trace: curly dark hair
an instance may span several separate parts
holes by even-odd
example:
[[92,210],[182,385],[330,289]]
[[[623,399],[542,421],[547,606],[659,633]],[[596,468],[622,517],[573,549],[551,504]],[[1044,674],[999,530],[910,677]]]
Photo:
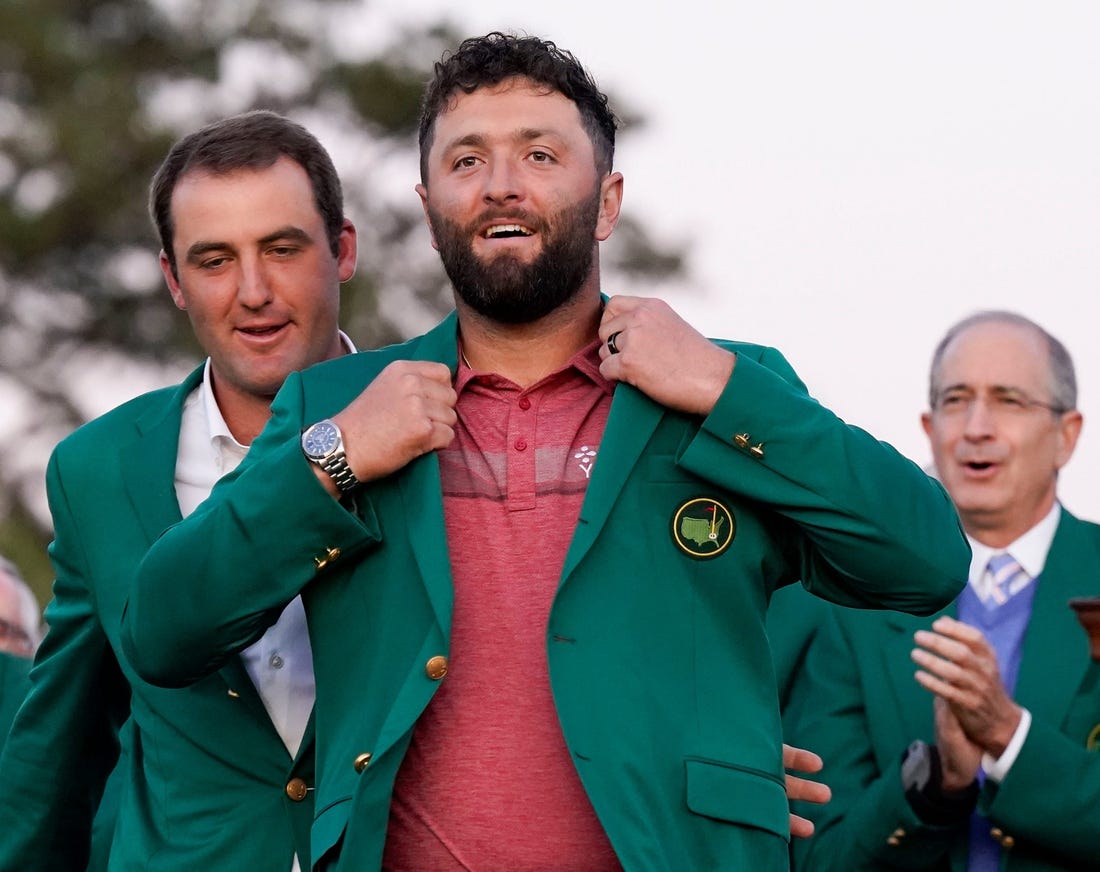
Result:
[[561,49],[549,40],[494,31],[484,36],[464,40],[454,52],[445,55],[434,65],[434,75],[428,84],[422,101],[419,128],[421,182],[427,182],[427,157],[432,144],[435,122],[457,91],[469,94],[482,87],[495,85],[514,77],[525,78],[558,92],[576,104],[584,127],[594,146],[598,171],[603,175],[611,171],[618,121],[592,77],[570,52]]
[[331,251],[335,258],[339,253],[339,239],[343,224],[343,200],[341,183],[329,154],[317,139],[303,126],[271,111],[255,110],[220,120],[182,138],[172,148],[153,177],[150,190],[150,212],[173,273],[178,276],[173,248],[174,230],[171,214],[171,198],[180,178],[188,172],[200,169],[220,175],[243,169],[259,170],[269,168],[281,157],[286,157],[301,165],[309,178],[318,210],[324,222]]

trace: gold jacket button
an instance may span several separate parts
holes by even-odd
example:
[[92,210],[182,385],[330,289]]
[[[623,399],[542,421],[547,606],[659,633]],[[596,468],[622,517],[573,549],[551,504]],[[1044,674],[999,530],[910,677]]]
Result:
[[761,442],[754,446],[749,449],[750,453],[759,459],[764,457],[764,444]]
[[1005,850],[1009,850],[1014,847],[1015,842],[1014,838],[1010,835],[1005,835],[1001,841],[1001,845]]
[[748,448],[751,441],[751,436],[747,433],[740,433],[733,436],[733,440],[736,445],[741,448]]
[[894,831],[892,835],[899,840],[904,838],[906,836],[906,832],[903,828],[899,827]]
[[888,845],[892,847],[897,847],[901,845],[901,840],[894,835],[892,833],[886,840]]
[[1001,841],[1004,835],[1003,831],[998,827],[993,827],[990,831],[990,835],[994,840]]
[[313,558],[316,565],[316,571],[320,572],[322,570],[332,562],[339,558],[341,552],[339,548],[333,547],[328,548],[323,556]]
[[433,680],[440,680],[447,674],[448,668],[448,662],[446,657],[442,655],[435,655],[426,662],[425,670],[428,677]]
[[305,781],[299,777],[295,777],[288,782],[285,789],[287,796],[292,800],[296,802],[301,802],[308,796],[308,789]]
[[362,773],[364,769],[366,769],[372,758],[372,755],[369,751],[358,755],[354,760],[353,765],[356,773],[358,774]]

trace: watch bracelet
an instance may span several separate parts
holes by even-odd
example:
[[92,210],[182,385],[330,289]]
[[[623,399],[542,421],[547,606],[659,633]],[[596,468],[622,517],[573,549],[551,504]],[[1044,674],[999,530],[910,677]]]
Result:
[[340,492],[345,494],[355,489],[360,483],[348,464],[345,452],[341,451],[331,456],[321,464],[321,468],[330,476]]

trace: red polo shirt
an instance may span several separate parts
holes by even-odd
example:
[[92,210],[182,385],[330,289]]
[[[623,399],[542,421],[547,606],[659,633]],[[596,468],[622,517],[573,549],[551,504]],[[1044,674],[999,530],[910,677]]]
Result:
[[453,444],[439,453],[446,527],[454,586],[454,605],[448,673],[416,727],[395,786],[383,867],[394,870],[465,870],[515,872],[621,869],[581,784],[562,735],[549,684],[546,643],[547,619],[608,416],[613,386],[599,374],[598,342],[591,344],[560,369],[526,390],[498,375],[477,373],[460,363],[456,380],[458,424]]

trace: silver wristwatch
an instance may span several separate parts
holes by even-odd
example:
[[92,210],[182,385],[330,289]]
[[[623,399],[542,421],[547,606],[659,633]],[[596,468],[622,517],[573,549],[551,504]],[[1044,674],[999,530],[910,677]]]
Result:
[[331,419],[324,419],[314,424],[303,431],[301,439],[302,450],[307,459],[321,467],[331,478],[341,493],[348,493],[361,484],[347,462],[342,434],[338,426]]

